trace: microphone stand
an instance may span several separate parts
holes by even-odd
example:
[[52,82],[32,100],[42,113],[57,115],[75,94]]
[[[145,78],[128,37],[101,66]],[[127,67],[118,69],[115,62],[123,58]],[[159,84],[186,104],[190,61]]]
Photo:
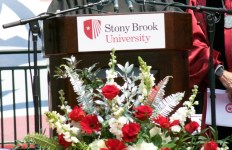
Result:
[[211,108],[211,119],[212,127],[216,129],[216,117],[215,100],[216,96],[215,95],[215,76],[213,62],[213,48],[215,32],[215,25],[216,23],[215,18],[215,14],[217,13],[222,14],[226,13],[228,14],[232,14],[232,10],[227,10],[223,8],[208,7],[202,6],[191,6],[180,3],[175,2],[173,3],[167,3],[151,1],[138,0],[134,1],[138,3],[144,4],[144,2],[150,4],[161,5],[175,7],[187,9],[190,9],[194,11],[201,12],[207,12],[209,13],[207,16],[208,27],[209,37],[210,50],[209,63],[209,71],[210,89]]
[[33,88],[33,98],[34,108],[34,112],[35,120],[34,118],[35,124],[35,132],[39,133],[40,129],[41,120],[39,118],[39,107],[40,109],[39,101],[38,96],[39,98],[38,86],[38,82],[39,80],[38,75],[37,56],[37,45],[38,35],[40,31],[39,24],[38,20],[45,20],[58,15],[64,14],[69,12],[78,10],[91,7],[97,5],[101,5],[111,2],[108,0],[104,0],[94,3],[90,3],[82,6],[69,9],[62,11],[61,11],[54,13],[46,13],[42,15],[41,15],[26,19],[22,19],[18,21],[11,22],[3,25],[3,28],[8,28],[20,25],[23,25],[28,23],[31,31],[32,31],[32,36],[34,56],[34,72],[32,88]]

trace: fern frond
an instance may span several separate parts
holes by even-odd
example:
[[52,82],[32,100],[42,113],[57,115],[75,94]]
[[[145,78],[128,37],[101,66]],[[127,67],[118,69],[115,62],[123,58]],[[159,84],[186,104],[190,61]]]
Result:
[[156,110],[158,110],[158,114],[160,114],[165,117],[168,117],[169,115],[179,103],[180,103],[184,96],[184,92],[180,93],[179,91],[178,93],[174,94],[171,95],[162,100],[158,103],[155,106]]
[[156,95],[154,96],[153,103],[158,103],[163,100],[163,98],[165,94],[165,90],[164,89],[166,86],[170,78],[172,78],[172,76],[167,76],[157,84],[156,88],[157,92],[156,90]]
[[29,139],[31,142],[44,148],[44,149],[55,150],[62,150],[62,147],[60,146],[59,145],[57,142],[58,141],[53,138],[49,138],[46,136],[42,134],[36,133],[33,134],[28,134],[25,138],[25,139]]

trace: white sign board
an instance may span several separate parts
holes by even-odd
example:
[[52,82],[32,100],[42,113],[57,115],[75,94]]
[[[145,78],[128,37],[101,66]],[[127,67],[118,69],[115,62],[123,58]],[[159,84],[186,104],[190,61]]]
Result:
[[[217,89],[215,91],[216,97],[215,101],[216,113],[216,125],[221,126],[223,126],[232,127],[232,103],[228,98],[228,92],[227,94],[225,90],[221,90]],[[211,106],[210,93],[208,89],[207,96],[207,105],[206,120],[206,124],[211,124]]]
[[153,14],[138,14],[118,15],[96,16],[77,16],[77,28],[78,50],[79,52],[98,51],[111,51],[113,48],[117,50],[127,50],[148,49],[152,49],[165,48],[165,34],[164,13],[157,13]]

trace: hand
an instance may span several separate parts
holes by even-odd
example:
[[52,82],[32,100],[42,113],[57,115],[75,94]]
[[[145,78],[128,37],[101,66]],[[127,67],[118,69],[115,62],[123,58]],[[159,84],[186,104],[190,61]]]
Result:
[[219,79],[226,89],[227,90],[229,99],[232,101],[232,73],[225,70],[224,70],[222,74],[223,75],[219,77]]

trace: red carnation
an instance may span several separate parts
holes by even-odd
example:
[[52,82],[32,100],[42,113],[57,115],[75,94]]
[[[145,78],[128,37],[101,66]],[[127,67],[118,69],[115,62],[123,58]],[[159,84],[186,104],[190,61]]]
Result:
[[102,89],[102,93],[107,99],[111,100],[116,97],[119,93],[119,88],[118,90],[117,86],[113,85],[105,85]]
[[131,142],[135,140],[136,140],[138,134],[140,130],[140,125],[136,123],[128,123],[130,124],[126,124],[122,127],[123,139],[125,142]]
[[99,121],[98,120],[97,115],[93,114],[95,115],[88,115],[83,118],[80,122],[80,125],[83,131],[84,131],[88,134],[90,134],[94,132],[95,131],[100,131],[101,125]]
[[141,120],[145,120],[149,118],[152,114],[152,108],[150,106],[142,105],[143,106],[139,106],[135,108],[135,114],[134,112],[135,117]]
[[204,150],[217,150],[218,146],[218,144],[217,143],[213,141],[210,141],[204,144]]
[[126,146],[123,142],[116,139],[107,139],[109,140],[105,141],[105,144],[107,148],[102,148],[99,150],[125,150],[126,148]]
[[81,120],[85,115],[86,117],[86,114],[81,107],[75,106],[69,114],[69,118],[72,120],[77,121],[75,122],[81,121]]
[[58,141],[59,145],[63,146],[64,148],[65,149],[69,147],[69,145],[70,147],[72,143],[71,142],[67,142],[64,138],[63,136],[65,135],[62,134],[60,135],[58,135]]
[[184,128],[185,128],[186,132],[190,133],[191,134],[198,129],[199,125],[196,121],[191,121],[190,123],[186,124]]
[[154,121],[154,122],[158,124],[159,124],[160,127],[163,128],[169,129],[173,126],[178,125],[180,123],[179,120],[175,120],[172,122],[170,122],[168,118],[164,117],[161,115],[160,115],[152,120]]

